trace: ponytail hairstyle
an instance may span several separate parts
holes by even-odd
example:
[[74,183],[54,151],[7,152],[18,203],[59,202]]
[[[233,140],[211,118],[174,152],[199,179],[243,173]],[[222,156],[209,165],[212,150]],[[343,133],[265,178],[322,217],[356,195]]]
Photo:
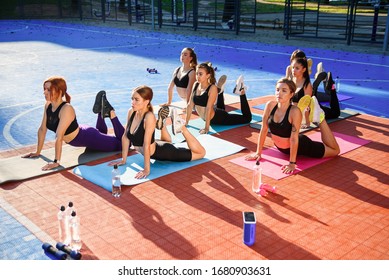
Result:
[[54,100],[58,98],[58,96],[61,96],[61,98],[65,97],[65,101],[69,104],[71,100],[71,96],[67,93],[67,85],[65,79],[61,77],[57,76],[53,76],[51,77],[50,77],[44,81],[43,86],[44,88],[45,83],[49,82],[51,83],[50,90],[50,96],[51,100]]
[[306,54],[301,50],[300,49],[296,49],[291,55],[290,59],[290,63],[292,63],[293,60],[297,58],[306,58]]
[[306,87],[310,82],[309,70],[308,66],[308,62],[306,58],[295,58],[294,61],[299,64],[303,66],[302,67],[306,69],[307,70],[303,73],[303,77],[305,78],[304,85],[302,86]]
[[307,67],[308,73],[310,76],[312,72],[312,68],[313,62],[311,58],[307,58],[306,55],[302,50],[298,49],[291,54],[290,61],[291,64],[293,60],[301,58],[305,58],[307,61]]
[[151,105],[151,101],[153,97],[153,90],[149,87],[145,85],[140,85],[142,86],[139,86],[134,89],[133,88],[133,93],[137,93],[145,100],[149,100],[149,104],[147,106],[149,111],[153,113],[153,106]]
[[206,63],[202,63],[198,65],[197,64],[197,69],[205,69],[206,73],[209,74],[210,74],[209,81],[210,84],[214,84],[216,83],[215,72],[211,62],[204,62]]
[[191,48],[187,47],[183,49],[189,51],[190,55],[190,56],[192,59],[190,63],[190,66],[194,69],[196,69],[197,64],[198,64],[197,60],[197,56],[194,50],[194,48]]

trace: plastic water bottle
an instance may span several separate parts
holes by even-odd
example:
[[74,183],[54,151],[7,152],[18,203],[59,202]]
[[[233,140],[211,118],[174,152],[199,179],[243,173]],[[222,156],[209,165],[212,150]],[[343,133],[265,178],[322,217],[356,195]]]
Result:
[[337,93],[339,93],[340,89],[340,80],[338,76],[337,76],[335,80],[335,88]]
[[118,164],[117,166],[115,163],[114,168],[112,171],[112,194],[115,198],[119,198],[121,195],[121,185],[120,176],[120,172],[118,168]]
[[256,162],[256,163],[253,168],[252,183],[252,188],[253,192],[257,193],[260,191],[260,187],[262,183],[262,169],[260,165],[259,158]]
[[70,242],[69,221],[65,211],[65,206],[61,206],[59,211],[57,215],[57,217],[59,225],[59,241],[65,244],[69,244]]
[[82,245],[80,235],[80,223],[79,218],[74,210],[71,215],[71,220],[70,218],[69,224],[71,236],[71,241],[70,246],[73,250],[78,251],[81,249]]
[[76,211],[76,210],[72,201],[69,201],[68,205],[65,211],[66,215],[68,219],[68,221],[70,220],[72,212],[75,211]]

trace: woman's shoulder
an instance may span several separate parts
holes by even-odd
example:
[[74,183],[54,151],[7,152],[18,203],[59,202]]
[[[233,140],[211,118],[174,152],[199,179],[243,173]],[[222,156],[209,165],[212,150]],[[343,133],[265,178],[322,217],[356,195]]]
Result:
[[266,102],[265,105],[263,117],[267,117],[270,116],[271,111],[277,106],[277,101],[275,100],[270,100]]
[[147,118],[154,118],[155,120],[155,116],[154,112],[150,111],[146,112],[146,114],[144,116],[145,120]]
[[290,108],[290,113],[288,114],[293,115],[297,114],[301,115],[302,114],[301,111],[297,106],[298,105],[291,105]]
[[208,87],[209,90],[212,90],[210,89],[215,90],[215,88],[218,92],[218,88],[216,84],[214,82],[212,85],[211,83]]
[[63,110],[66,111],[74,111],[74,107],[69,103],[68,102],[64,102],[63,106],[62,107]]
[[273,107],[277,105],[277,101],[275,100],[270,100],[266,102],[265,105],[265,109],[268,108],[275,108]]

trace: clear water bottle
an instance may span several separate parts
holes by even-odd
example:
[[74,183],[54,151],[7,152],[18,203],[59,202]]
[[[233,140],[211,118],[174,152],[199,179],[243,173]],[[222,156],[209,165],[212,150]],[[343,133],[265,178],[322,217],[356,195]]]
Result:
[[252,183],[252,188],[253,192],[257,193],[260,191],[260,187],[262,183],[262,169],[260,165],[259,158],[256,162],[256,163],[253,168]]
[[118,168],[118,164],[117,166],[115,163],[114,168],[112,171],[112,195],[116,198],[120,197],[121,195],[121,185],[120,176],[120,172]]
[[71,218],[69,222],[70,231],[71,237],[71,241],[70,246],[74,251],[78,251],[81,249],[82,245],[81,239],[80,236],[80,221],[75,211],[73,211],[71,215]]
[[61,206],[59,211],[57,215],[59,231],[59,238],[60,242],[61,242],[68,245],[70,244],[70,238],[69,225],[69,221],[65,211],[65,206]]
[[69,201],[68,205],[65,211],[66,215],[68,219],[69,220],[70,220],[72,212],[75,211],[76,211],[76,210],[72,201]]
[[335,88],[337,93],[341,92],[340,91],[340,78],[337,76],[335,80]]

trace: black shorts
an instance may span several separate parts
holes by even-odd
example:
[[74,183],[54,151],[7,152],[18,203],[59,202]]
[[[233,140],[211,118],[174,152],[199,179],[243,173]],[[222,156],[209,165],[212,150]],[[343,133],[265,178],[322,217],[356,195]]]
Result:
[[[299,139],[298,150],[297,155],[301,155],[313,158],[323,158],[325,151],[325,147],[323,143],[321,142],[311,140],[310,138],[303,134],[299,134]],[[290,149],[282,149],[277,147],[280,151],[286,154],[290,154]]]
[[153,159],[163,161],[169,161],[182,162],[191,161],[192,159],[192,153],[190,149],[181,147],[177,147],[172,144],[167,142],[157,141],[156,144],[156,148],[154,154],[150,157]]

